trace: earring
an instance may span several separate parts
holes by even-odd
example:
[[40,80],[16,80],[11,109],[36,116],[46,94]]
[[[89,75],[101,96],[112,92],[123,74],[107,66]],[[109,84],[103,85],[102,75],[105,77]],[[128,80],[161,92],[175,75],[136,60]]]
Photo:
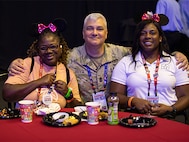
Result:
[[60,45],[60,48],[62,48],[62,45]]

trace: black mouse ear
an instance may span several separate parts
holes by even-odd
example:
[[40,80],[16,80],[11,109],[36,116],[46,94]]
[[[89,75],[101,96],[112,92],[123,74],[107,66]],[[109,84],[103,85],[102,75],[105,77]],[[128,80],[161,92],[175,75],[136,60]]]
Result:
[[29,31],[29,34],[33,37],[38,37],[39,36],[38,27],[38,23],[32,23],[31,27]]
[[61,18],[56,18],[52,23],[57,27],[58,31],[62,33],[66,30],[67,26],[67,21],[65,19]]
[[167,16],[163,14],[158,14],[158,15],[160,18],[159,24],[162,26],[164,26],[168,24],[169,22],[169,20]]

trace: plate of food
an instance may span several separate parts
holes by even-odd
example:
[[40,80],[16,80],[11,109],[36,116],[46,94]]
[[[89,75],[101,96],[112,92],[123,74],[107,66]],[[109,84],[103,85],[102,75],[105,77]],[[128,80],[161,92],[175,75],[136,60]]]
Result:
[[69,127],[74,126],[80,123],[81,122],[81,118],[77,115],[73,113],[69,112],[54,112],[56,113],[51,113],[44,116],[43,117],[43,122],[47,125],[57,127]]
[[158,123],[157,122],[154,118],[147,117],[137,116],[130,116],[126,118],[121,118],[119,124],[126,127],[139,128],[145,128],[154,126]]
[[[105,111],[100,111],[99,115],[99,119],[100,121],[107,120],[108,116],[108,113]],[[83,111],[79,113],[79,116],[83,119],[87,119],[87,111]]]
[[0,119],[6,119],[19,118],[20,116],[20,110],[18,109],[5,108],[1,108],[3,109],[0,109]]

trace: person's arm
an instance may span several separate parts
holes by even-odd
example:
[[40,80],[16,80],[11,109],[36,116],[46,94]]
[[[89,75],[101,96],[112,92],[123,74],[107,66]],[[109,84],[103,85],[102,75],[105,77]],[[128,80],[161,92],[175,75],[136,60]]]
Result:
[[[128,108],[129,107],[132,107],[139,111],[141,113],[148,113],[151,109],[152,105],[149,101],[142,99],[134,97],[133,98],[129,97],[128,98],[126,93],[125,95],[126,90],[126,86],[115,82],[111,81],[110,86],[110,92],[117,92],[117,94],[119,98],[119,106],[124,109]],[[130,106],[129,105],[129,99],[130,101]],[[133,100],[130,100],[131,98]]]
[[165,2],[163,1],[157,1],[156,8],[156,12],[154,13],[161,14],[165,14],[167,9],[167,6]]
[[37,80],[32,81],[28,83],[20,84],[15,84],[5,83],[3,87],[3,97],[6,101],[11,102],[19,101],[20,100],[24,98],[35,89],[41,86],[48,86],[52,85],[52,82],[53,84],[55,77],[54,79],[54,74],[48,74]]
[[186,56],[182,53],[177,51],[173,52],[172,55],[174,55],[177,61],[176,64],[178,65],[179,69],[182,68],[184,70],[188,70],[189,69],[188,60]]
[[73,97],[74,98],[71,102],[67,102],[66,108],[67,107],[74,107],[79,105],[83,105],[83,102],[82,102],[79,90],[77,79],[75,74],[72,69],[69,69],[70,73],[70,83],[69,81],[68,86],[72,88],[72,91]]
[[189,84],[185,85],[182,85],[175,88],[176,92],[176,93],[178,100],[173,106],[175,107],[177,111],[181,111],[187,108],[188,106],[189,108],[189,92],[188,94],[189,90]]
[[189,89],[189,84],[187,85],[182,85],[175,88],[176,92],[176,93],[178,100],[174,105],[170,106],[165,105],[163,104],[159,104],[159,107],[155,107],[153,108],[152,106],[152,109],[151,114],[154,115],[161,116],[166,115],[167,112],[172,112],[176,110],[176,112],[182,111],[189,107],[189,93],[188,95]]
[[8,69],[9,75],[13,75],[12,76],[22,73],[24,73],[25,67],[24,69],[23,60],[24,59],[18,58],[14,60],[13,60],[9,66]]
[[[23,59],[19,58],[18,58],[14,60],[13,60],[9,66],[8,68],[9,74],[9,75],[13,75],[13,76],[17,74],[23,73],[25,69],[23,65]],[[187,69],[189,70],[188,61],[187,57],[182,53],[177,51],[173,52],[172,55],[174,55],[177,61],[177,65],[184,70],[188,70]],[[129,50],[131,50],[130,48]],[[69,63],[68,64],[69,66]]]

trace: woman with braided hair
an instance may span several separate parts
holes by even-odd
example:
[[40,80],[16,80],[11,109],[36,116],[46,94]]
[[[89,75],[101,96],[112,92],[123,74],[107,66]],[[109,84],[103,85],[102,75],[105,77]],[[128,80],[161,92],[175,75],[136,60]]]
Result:
[[[6,101],[11,102],[16,102],[20,100],[25,99],[33,100],[40,103],[47,105],[51,103],[58,103],[62,108],[71,103],[73,107],[74,106],[81,103],[77,81],[74,72],[66,67],[67,55],[69,50],[68,46],[63,37],[62,33],[65,28],[65,23],[63,19],[55,19],[53,22],[47,25],[41,24],[34,24],[34,35],[36,39],[32,44],[28,50],[28,57],[24,59],[23,64],[25,68],[24,72],[18,75],[12,76],[10,74],[4,85],[3,90],[3,97]],[[71,95],[67,94],[70,87],[72,91]]]

